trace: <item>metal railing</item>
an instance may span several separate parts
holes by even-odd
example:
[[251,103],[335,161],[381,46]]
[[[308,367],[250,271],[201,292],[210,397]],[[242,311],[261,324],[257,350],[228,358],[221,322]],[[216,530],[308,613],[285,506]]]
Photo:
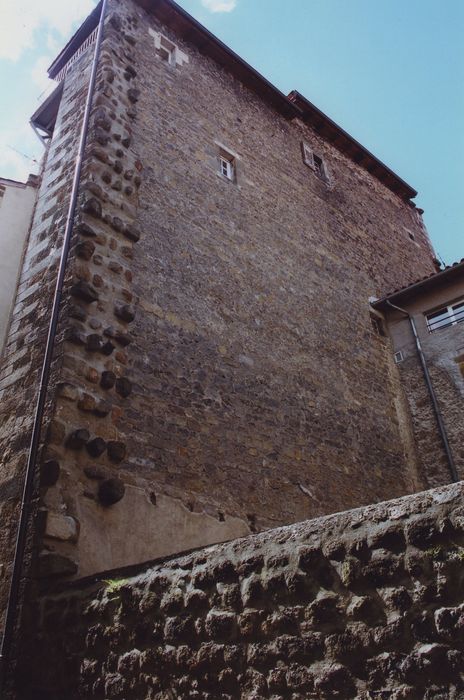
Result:
[[98,30],[98,26],[97,26],[76,51],[71,57],[65,65],[59,72],[55,78],[56,82],[61,82],[66,76],[72,66],[90,46],[94,44],[96,40]]
[[433,332],[442,329],[446,328],[452,325],[455,325],[461,322],[464,322],[464,308],[463,308],[456,312],[449,312],[448,315],[431,321],[427,318],[427,324],[429,332]]

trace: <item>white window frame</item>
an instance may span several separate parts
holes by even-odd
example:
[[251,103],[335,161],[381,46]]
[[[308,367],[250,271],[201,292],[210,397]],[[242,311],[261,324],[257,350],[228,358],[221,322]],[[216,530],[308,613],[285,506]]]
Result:
[[[430,333],[440,330],[459,323],[464,322],[464,298],[425,314],[428,329]],[[441,312],[446,313],[441,320],[440,325],[437,325],[437,321],[432,318]],[[463,306],[459,311],[455,308],[459,306]]]
[[[329,176],[327,166],[324,158],[320,155],[315,153],[310,145],[306,142],[302,140],[301,146],[303,161],[308,167],[312,169],[318,178],[327,183],[329,182]],[[315,157],[320,160],[320,168],[315,161]]]

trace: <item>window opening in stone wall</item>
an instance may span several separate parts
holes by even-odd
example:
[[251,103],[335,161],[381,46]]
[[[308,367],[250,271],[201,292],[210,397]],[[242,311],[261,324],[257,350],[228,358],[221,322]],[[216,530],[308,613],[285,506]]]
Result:
[[219,174],[231,181],[235,181],[236,173],[235,158],[232,154],[225,151],[226,150],[221,149],[218,157],[219,167]]
[[397,364],[403,362],[404,358],[403,352],[402,351],[398,351],[394,353],[394,362]]
[[181,66],[185,63],[189,63],[189,59],[186,53],[179,49],[179,47],[162,34],[153,30],[150,27],[149,33],[153,38],[157,55],[164,61],[173,66]]
[[426,315],[427,326],[430,333],[459,323],[464,321],[464,300],[460,300],[460,301],[442,308]]
[[305,142],[301,143],[303,159],[304,163],[314,171],[317,177],[327,182],[328,180],[328,173],[326,165],[324,159],[319,155],[315,153],[310,146]]
[[385,326],[384,328],[383,320],[379,317],[378,316],[371,313],[370,318],[372,326],[373,329],[376,334],[382,337],[386,337]]

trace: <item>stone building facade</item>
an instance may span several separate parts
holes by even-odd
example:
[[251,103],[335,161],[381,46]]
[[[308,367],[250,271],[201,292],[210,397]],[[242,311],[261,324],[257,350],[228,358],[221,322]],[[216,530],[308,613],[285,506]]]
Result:
[[[449,479],[461,479],[464,472],[464,452],[462,446],[462,437],[464,429],[463,406],[464,394],[464,260],[384,297],[372,305],[383,313],[392,343],[392,349],[406,394],[413,423],[414,438],[417,446],[422,469],[430,485],[437,485]],[[430,398],[430,391],[435,395],[437,404],[436,411]],[[411,325],[411,317],[417,334],[419,349]],[[430,379],[430,388],[424,376],[424,368]],[[421,364],[420,354],[422,354],[425,368]],[[440,422],[443,426],[440,434]]]
[[[68,258],[42,428],[35,495],[30,504],[28,551],[25,566],[33,595],[58,577],[82,577],[321,515],[408,494],[437,483],[419,460],[409,409],[389,342],[379,334],[368,299],[435,271],[434,254],[413,197],[417,193],[299,93],[282,94],[170,0],[109,0],[105,21]],[[60,84],[34,118],[35,127],[50,139],[0,375],[1,518],[12,526],[2,530],[0,548],[4,561],[1,603],[5,603],[23,480],[60,253],[72,195],[73,176],[99,18],[99,5],[52,65],[50,73]]]

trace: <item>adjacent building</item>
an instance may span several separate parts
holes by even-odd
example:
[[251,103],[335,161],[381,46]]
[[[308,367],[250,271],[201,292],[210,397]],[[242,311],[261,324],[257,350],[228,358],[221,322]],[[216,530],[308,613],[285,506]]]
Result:
[[461,479],[464,472],[464,452],[462,446],[462,438],[464,427],[463,409],[464,389],[464,286],[464,261],[462,260],[432,275],[419,280],[374,302],[372,307],[383,312],[391,341],[395,360],[408,401],[415,440],[422,470],[431,486],[441,484],[448,479],[455,480]]
[[31,174],[25,183],[5,178],[0,178],[0,357],[1,357],[6,336],[13,303],[15,299],[18,277],[20,272],[24,250],[29,230],[37,193],[37,177]]

